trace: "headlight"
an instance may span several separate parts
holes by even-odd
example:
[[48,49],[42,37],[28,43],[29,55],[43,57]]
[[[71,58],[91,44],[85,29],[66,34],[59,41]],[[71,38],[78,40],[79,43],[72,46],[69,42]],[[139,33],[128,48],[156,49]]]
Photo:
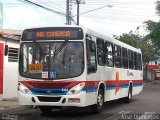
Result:
[[85,86],[85,82],[81,82],[83,83],[80,83],[69,90],[67,94],[70,95],[72,95],[80,93],[80,92],[83,88]]
[[18,83],[18,91],[20,91],[25,94],[33,94],[31,92],[27,87],[20,83]]

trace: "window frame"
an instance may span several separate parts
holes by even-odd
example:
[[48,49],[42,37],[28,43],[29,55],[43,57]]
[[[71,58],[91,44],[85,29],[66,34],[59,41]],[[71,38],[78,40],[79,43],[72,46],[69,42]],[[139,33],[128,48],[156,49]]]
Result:
[[[105,66],[105,44],[103,39],[98,38],[96,39],[97,47],[97,61],[99,66]],[[101,46],[99,48],[99,44],[100,42]],[[101,49],[100,51],[99,53],[99,49]],[[101,62],[100,60],[101,58]]]
[[134,69],[134,52],[132,50],[128,50],[128,57],[129,65],[129,69]]
[[122,48],[122,66],[124,69],[128,69],[129,65],[128,58],[128,49],[123,47]]
[[[114,44],[110,42],[106,41],[105,42],[105,54],[106,52],[105,57],[105,64],[109,67],[114,67]],[[109,59],[108,56],[109,54],[112,58],[112,65],[110,65],[108,59]],[[112,49],[110,50],[112,50],[110,54],[108,51],[108,50],[107,46],[110,45]]]
[[[114,45],[114,59],[115,67],[120,68],[122,67],[122,51],[121,53],[122,49],[121,51],[121,46],[117,45]],[[115,63],[117,62],[118,64]],[[117,50],[116,51],[116,49],[117,49]],[[116,53],[117,53],[117,54],[116,55]],[[120,63],[118,63],[118,62],[119,62]]]
[[140,53],[138,53],[138,70],[142,70],[142,54]]
[[[92,40],[92,36],[88,35],[86,36],[86,53],[88,53],[86,54],[86,58],[87,58],[87,74],[92,74],[92,73],[96,73],[97,72],[97,58],[96,57],[97,56],[96,53],[98,52],[96,51],[96,42],[94,40]],[[91,57],[89,58],[89,55],[88,55],[90,51],[94,52],[94,57],[95,57],[95,66],[93,66],[94,68],[93,70],[91,65],[91,60],[90,60]],[[92,50],[89,49],[92,47],[90,46],[91,44],[89,42],[91,42],[94,43],[95,46],[95,51],[92,51]],[[88,46],[88,42],[90,45]],[[88,36],[88,37],[87,36]]]

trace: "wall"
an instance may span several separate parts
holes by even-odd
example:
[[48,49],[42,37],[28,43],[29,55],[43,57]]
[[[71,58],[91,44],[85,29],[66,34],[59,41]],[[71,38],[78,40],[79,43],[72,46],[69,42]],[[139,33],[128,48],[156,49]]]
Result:
[[[3,75],[3,94],[2,98],[4,99],[8,98],[12,98],[17,97],[17,92],[18,76],[18,62],[8,62],[8,56],[4,56],[4,68],[3,72],[4,70]],[[6,44],[9,46],[7,47],[19,48],[19,42],[11,40],[10,41],[8,40]],[[1,37],[0,39],[0,43],[4,43],[4,47],[5,46],[5,42]]]
[[146,69],[148,70],[144,69],[143,71],[144,75],[143,73],[144,76],[144,80],[149,80],[154,81],[155,79],[155,71],[153,70]]

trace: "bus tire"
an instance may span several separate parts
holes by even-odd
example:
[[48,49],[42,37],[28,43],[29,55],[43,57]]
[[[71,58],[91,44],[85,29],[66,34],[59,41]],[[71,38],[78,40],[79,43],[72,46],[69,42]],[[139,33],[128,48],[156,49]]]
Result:
[[130,103],[132,99],[132,85],[129,86],[128,96],[123,99],[124,101],[124,103]]
[[51,112],[52,108],[49,106],[40,106],[40,111],[41,111],[43,115],[47,115],[51,114]]
[[104,104],[104,92],[102,88],[99,88],[97,98],[97,103],[91,106],[92,113],[97,114],[101,112],[103,108]]

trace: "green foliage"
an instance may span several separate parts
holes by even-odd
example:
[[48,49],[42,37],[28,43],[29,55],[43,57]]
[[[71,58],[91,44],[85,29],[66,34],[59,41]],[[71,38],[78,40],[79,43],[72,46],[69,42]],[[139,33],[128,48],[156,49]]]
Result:
[[148,63],[150,61],[154,59],[154,55],[156,54],[156,50],[153,44],[152,45],[152,41],[151,41],[144,36],[144,37],[139,35],[139,32],[137,31],[136,30],[134,34],[131,30],[131,32],[123,34],[120,36],[115,36],[113,37],[125,43],[137,48],[140,48],[142,52],[143,56],[143,61],[144,63]]
[[149,34],[146,35],[146,38],[151,40],[157,50],[159,50],[160,48],[160,22],[156,22],[158,23],[148,20],[150,21],[147,21],[145,22],[147,30],[149,31]]
[[[146,29],[148,33],[146,36],[140,36],[139,32],[138,31],[139,28],[137,26],[137,31],[136,31],[133,33],[132,31],[128,33],[123,34],[120,36],[113,36],[117,39],[134,47],[139,48],[142,50],[143,56],[143,61],[147,63],[152,60],[154,60],[154,56],[160,54],[160,20],[159,22],[155,22],[150,20],[144,22]],[[160,1],[157,1],[156,4],[156,12],[160,17]]]
[[140,38],[141,39],[138,35],[134,34],[133,33],[132,31],[130,32],[127,34],[128,33],[124,33],[120,36],[114,36],[115,38],[121,41],[130,45],[134,47],[137,47],[137,43],[138,45],[137,40],[138,42]]
[[[159,51],[160,49],[160,22],[156,22],[149,20],[147,21],[145,21],[144,24],[146,25],[146,29],[147,29],[149,33],[146,35],[146,38],[151,40],[157,51]],[[157,1],[156,4],[156,12],[160,17],[160,1]]]

